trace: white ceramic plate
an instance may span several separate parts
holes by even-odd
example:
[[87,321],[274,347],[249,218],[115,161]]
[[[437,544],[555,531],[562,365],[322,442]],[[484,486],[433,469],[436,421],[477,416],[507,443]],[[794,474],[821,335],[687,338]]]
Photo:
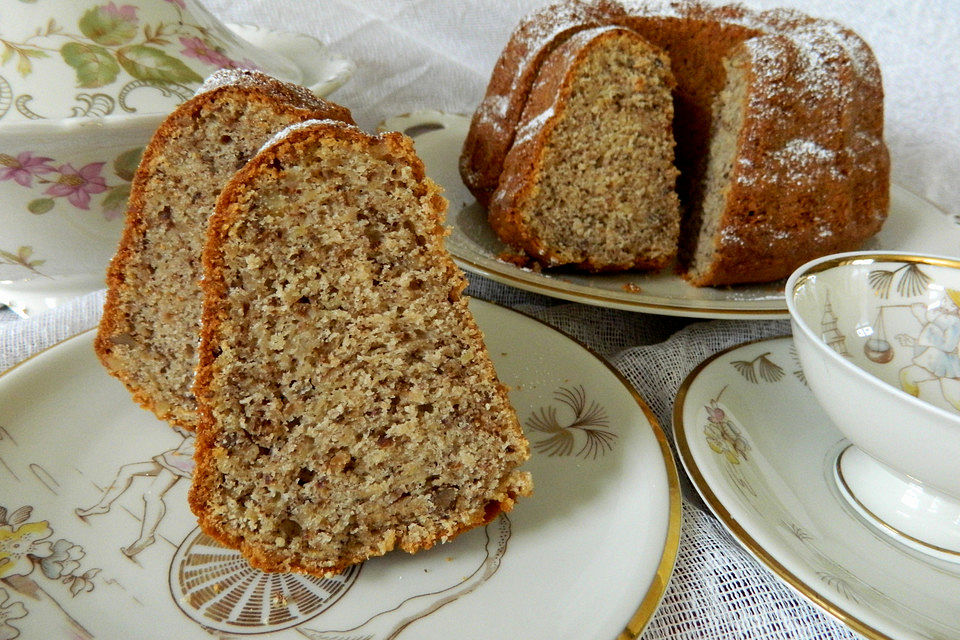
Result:
[[679,390],[674,412],[674,433],[683,466],[708,506],[740,543],[785,583],[865,637],[874,639],[941,640],[960,637],[960,565],[921,555],[874,530],[856,514],[840,495],[832,476],[837,455],[849,445],[820,408],[805,383],[790,336],[740,345],[716,355],[693,371]]
[[[571,272],[539,273],[496,259],[508,247],[497,238],[486,222],[486,210],[480,206],[462,183],[458,170],[459,155],[470,121],[462,116],[423,111],[390,119],[383,123],[382,129],[403,131],[414,137],[418,154],[424,160],[428,174],[445,189],[450,205],[447,222],[453,227],[446,246],[464,269],[519,288],[554,297],[599,306],[667,315],[709,318],[763,319],[788,317],[784,294],[784,281],[767,284],[712,288],[694,288],[668,268],[658,273],[576,274]],[[862,249],[906,250],[947,255],[960,255],[960,218],[952,218],[928,202],[895,184],[891,191],[890,215],[881,232]]]
[[[185,502],[192,441],[134,405],[121,384],[108,376],[92,354],[92,331],[75,337],[19,365],[0,378],[0,634],[14,628],[24,638],[125,638],[136,637],[196,639],[277,632],[273,637],[322,639],[453,638],[598,639],[635,638],[649,621],[667,586],[679,544],[680,504],[677,474],[665,437],[644,403],[619,375],[577,343],[534,319],[476,300],[471,304],[503,382],[512,387],[511,397],[532,443],[533,455],[526,467],[534,474],[535,492],[506,517],[417,556],[399,552],[371,560],[331,580],[253,571],[237,555],[200,534]],[[101,500],[112,485],[116,498],[108,506]],[[101,513],[79,516],[76,511],[98,506]],[[135,545],[149,535],[154,521],[153,544]]]

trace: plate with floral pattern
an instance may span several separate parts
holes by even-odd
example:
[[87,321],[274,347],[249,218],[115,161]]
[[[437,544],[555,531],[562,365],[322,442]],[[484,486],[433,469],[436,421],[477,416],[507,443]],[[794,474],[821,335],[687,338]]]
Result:
[[841,496],[833,477],[838,455],[850,445],[832,424],[809,390],[790,336],[742,344],[712,356],[689,375],[679,391],[674,408],[674,437],[684,467],[705,502],[735,538],[779,579],[860,634],[870,639],[941,640],[960,637],[960,565],[920,553],[874,530]]
[[[487,223],[485,209],[478,204],[463,184],[458,171],[458,158],[471,121],[465,116],[429,111],[423,111],[388,119],[380,129],[403,131],[414,139],[418,154],[424,161],[428,175],[445,189],[445,196],[450,202],[448,217],[451,233],[447,240],[447,248],[463,269],[521,289],[553,297],[597,306],[681,317],[755,319],[788,318],[784,292],[784,280],[764,284],[715,287],[693,287],[669,267],[658,272],[637,272],[585,274],[567,270],[536,271],[499,259],[510,248],[498,239]],[[892,185],[890,212],[882,230],[861,248],[873,250],[909,250],[945,255],[960,255],[960,216],[952,216],[899,185]]]
[[511,513],[433,549],[414,555],[398,552],[357,565],[332,578],[253,571],[241,557],[200,532],[185,500],[192,464],[193,434],[175,431],[135,405],[121,384],[106,374],[92,351],[93,332],[84,333],[37,355],[0,376],[0,598],[0,638],[120,638],[139,637],[189,639],[261,636],[317,640],[491,638],[596,639],[635,638],[649,621],[666,588],[678,550],[681,502],[677,474],[665,437],[646,405],[619,374],[575,341],[528,317],[479,300],[470,305],[486,336],[488,348],[531,442],[534,495],[520,502]]

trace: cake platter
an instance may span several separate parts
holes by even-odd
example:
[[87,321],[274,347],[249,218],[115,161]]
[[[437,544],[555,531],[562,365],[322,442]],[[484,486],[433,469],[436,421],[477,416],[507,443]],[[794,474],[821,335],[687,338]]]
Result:
[[511,398],[530,441],[535,493],[492,523],[416,556],[398,552],[360,564],[331,579],[260,572],[198,530],[187,503],[193,434],[175,431],[134,404],[126,390],[99,365],[92,350],[93,332],[84,333],[44,351],[0,376],[0,606],[0,631],[10,637],[126,638],[149,626],[151,639],[256,636],[326,640],[451,637],[604,640],[637,637],[651,618],[666,589],[679,548],[681,489],[666,438],[645,404],[620,375],[578,343],[531,318],[476,299],[470,303],[502,381],[511,387]]
[[935,640],[960,637],[960,565],[918,551],[876,530],[843,498],[834,477],[839,454],[850,445],[819,406],[805,380],[790,336],[746,343],[718,353],[696,368],[681,386],[675,403],[673,431],[681,461],[699,494],[732,535],[780,580],[864,637],[874,640]]
[[[493,233],[486,221],[486,210],[478,204],[461,181],[458,170],[459,153],[469,127],[469,118],[432,111],[422,111],[389,119],[381,125],[381,129],[402,131],[414,138],[418,154],[424,160],[428,175],[443,187],[450,204],[448,223],[453,229],[446,246],[463,269],[518,288],[549,296],[598,306],[666,315],[705,318],[748,319],[788,318],[783,281],[766,284],[694,288],[669,268],[657,273],[581,274],[569,271],[536,272],[499,259],[508,248]],[[862,248],[872,250],[909,250],[946,255],[960,255],[960,218],[952,217],[918,196],[897,185],[892,185],[890,214],[882,230]]]

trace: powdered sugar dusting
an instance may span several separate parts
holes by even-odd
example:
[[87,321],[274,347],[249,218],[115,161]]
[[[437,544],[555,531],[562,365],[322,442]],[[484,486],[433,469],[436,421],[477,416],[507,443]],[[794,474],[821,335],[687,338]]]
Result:
[[733,227],[728,226],[722,228],[720,231],[721,244],[724,246],[739,245],[744,245],[745,243],[743,239],[736,231]]
[[[582,0],[567,1],[553,3],[528,16],[518,27],[511,40],[511,48],[520,54],[512,80],[513,84],[506,95],[488,95],[478,108],[478,119],[497,129],[512,125],[511,120],[518,117],[523,108],[521,103],[512,117],[508,113],[512,99],[522,90],[518,84],[530,70],[538,54],[563,32],[588,24],[604,23],[608,25],[617,21],[616,15],[681,19],[693,16],[703,16],[726,24],[747,27],[758,35],[745,41],[755,59],[761,61],[757,72],[782,81],[785,72],[782,61],[784,55],[781,38],[786,38],[795,46],[802,63],[795,78],[806,91],[837,96],[845,103],[851,99],[850,93],[853,89],[841,83],[839,72],[841,65],[849,64],[855,74],[873,81],[879,79],[876,63],[868,46],[855,34],[836,22],[814,19],[796,10],[778,9],[758,12],[739,5],[713,6],[696,1],[668,0],[622,0],[609,4],[604,14],[600,15],[600,5]],[[770,87],[784,87],[784,82],[770,82]]]
[[517,145],[524,143],[535,137],[545,123],[555,115],[555,111],[554,106],[551,106],[524,124],[518,129],[514,144]]
[[259,91],[280,96],[283,100],[298,108],[305,109],[322,109],[331,105],[305,87],[293,83],[282,81],[257,70],[245,69],[222,69],[211,74],[197,90],[196,96],[229,86]]
[[821,146],[812,140],[806,139],[793,139],[788,142],[783,149],[775,153],[774,156],[779,161],[803,164],[814,162],[829,162],[835,159],[836,153]]
[[590,19],[594,8],[590,3],[579,1],[574,2],[562,1],[547,6],[540,10],[529,19],[524,21],[515,33],[513,42],[517,45],[523,46],[529,55],[535,54],[564,31],[582,25]]
[[809,139],[792,139],[783,148],[770,154],[771,168],[770,177],[785,176],[788,181],[796,183],[817,179],[822,176],[824,172],[828,172],[832,178],[838,180],[844,178],[837,166],[838,153],[826,148]]
[[266,86],[268,76],[259,71],[253,70],[229,68],[225,68],[217,71],[210,75],[197,89],[195,96],[212,91],[221,87],[230,85],[234,86],[239,85],[248,86],[253,85]]
[[259,153],[281,142],[295,132],[319,126],[334,126],[345,129],[357,129],[359,128],[339,120],[329,119],[310,119],[289,125],[285,128],[275,134],[266,142],[261,147],[258,151]]
[[[819,189],[821,184],[846,182],[850,172],[877,172],[884,166],[875,159],[883,146],[882,131],[876,125],[882,110],[879,68],[869,47],[859,36],[839,23],[817,19],[791,9],[755,11],[739,5],[716,6],[696,0],[618,0],[596,1],[572,0],[553,4],[528,17],[514,34],[502,72],[509,70],[516,73],[501,76],[497,95],[488,94],[478,110],[478,119],[501,134],[506,146],[528,143],[555,114],[555,104],[526,122],[520,118],[544,50],[564,32],[574,32],[571,38],[583,37],[589,28],[634,23],[642,34],[645,17],[655,22],[661,19],[716,21],[719,25],[745,28],[743,45],[757,89],[749,92],[748,112],[760,122],[796,121],[796,137],[785,142],[773,135],[757,141],[757,157],[736,156],[731,178],[750,189]],[[773,220],[755,220],[752,229],[764,228],[771,243],[779,245],[788,240],[794,231],[778,230]],[[822,240],[838,232],[831,225],[814,225],[805,232],[811,240]],[[729,246],[745,244],[733,229],[718,230],[717,242]],[[806,105],[821,107],[808,112]],[[495,189],[493,199],[504,194]]]
[[696,6],[696,3],[688,2],[679,2],[675,0],[620,0],[617,4],[622,7],[623,11],[627,14],[633,16],[654,16],[666,18],[682,18],[688,16],[692,7]]
[[484,107],[490,110],[490,115],[500,118],[506,117],[509,108],[510,100],[510,96],[498,95],[492,95],[490,99],[484,103]]

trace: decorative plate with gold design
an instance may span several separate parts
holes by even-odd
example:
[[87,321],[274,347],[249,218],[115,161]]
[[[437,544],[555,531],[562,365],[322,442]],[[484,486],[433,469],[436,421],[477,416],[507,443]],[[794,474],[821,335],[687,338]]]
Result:
[[838,456],[851,445],[831,423],[808,387],[790,336],[743,344],[715,355],[695,369],[680,388],[674,408],[674,435],[684,468],[709,507],[739,542],[781,580],[863,636],[871,639],[940,640],[960,637],[960,564],[925,555],[883,534],[866,521],[842,497],[835,478]]
[[218,638],[265,635],[316,640],[491,638],[607,640],[636,637],[650,619],[666,588],[679,547],[680,503],[677,473],[664,435],[646,406],[619,375],[573,340],[528,317],[485,302],[472,301],[472,308],[533,447],[528,468],[537,488],[508,515],[416,556],[398,551],[351,568],[334,578],[262,573],[199,531],[185,501],[192,465],[192,434],[176,432],[135,405],[120,383],[106,375],[92,352],[92,331],[68,340],[0,375],[0,638]]
[[[448,222],[452,229],[446,245],[463,269],[521,289],[553,297],[597,306],[673,316],[736,319],[788,318],[783,281],[763,284],[720,287],[693,287],[669,268],[654,273],[640,272],[585,274],[567,270],[534,271],[497,258],[510,248],[497,238],[486,221],[486,210],[478,204],[463,184],[458,171],[458,161],[463,141],[469,128],[469,118],[427,110],[389,119],[381,125],[381,129],[403,131],[414,138],[418,154],[424,161],[428,175],[445,189],[445,196],[450,202]],[[866,243],[863,250],[899,250],[960,256],[960,216],[950,216],[929,202],[897,185],[892,185],[889,217],[880,233]]]

